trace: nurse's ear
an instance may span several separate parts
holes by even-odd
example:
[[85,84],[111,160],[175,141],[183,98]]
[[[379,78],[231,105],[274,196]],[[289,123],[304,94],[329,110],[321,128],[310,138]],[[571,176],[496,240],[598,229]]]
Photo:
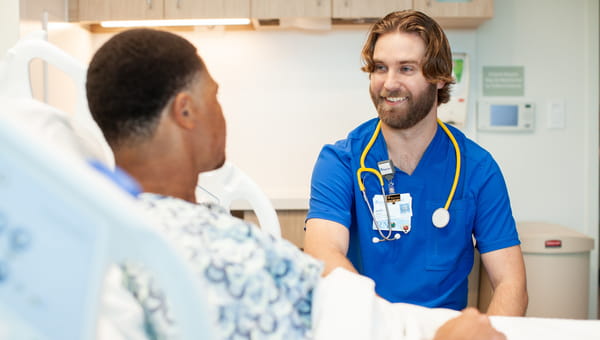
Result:
[[196,124],[196,120],[194,116],[193,100],[190,92],[186,91],[182,91],[173,98],[169,112],[170,116],[176,124],[185,129],[193,129]]

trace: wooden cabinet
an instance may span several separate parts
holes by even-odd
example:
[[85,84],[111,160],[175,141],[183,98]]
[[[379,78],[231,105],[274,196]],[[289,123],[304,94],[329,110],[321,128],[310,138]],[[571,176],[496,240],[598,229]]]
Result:
[[437,20],[444,28],[474,28],[493,17],[493,0],[448,1],[434,0],[378,0],[374,1],[356,0],[332,0],[332,17],[335,19],[339,18],[348,19],[379,18],[391,12],[406,9],[415,9],[426,13]]
[[473,28],[493,17],[493,0],[472,0],[468,1],[436,0],[69,0],[69,12],[71,21],[94,22],[105,20],[179,19],[206,18],[253,18],[257,23],[261,19],[300,18],[319,18],[324,21],[330,19],[346,21],[352,24],[368,23],[360,20],[378,18],[391,12],[410,8],[422,11],[433,17],[445,28]]
[[[15,1],[19,14],[20,19],[35,22],[39,22],[43,15],[47,12],[49,21],[55,21],[62,22],[68,19],[65,16],[67,12],[67,3],[63,0],[47,0],[43,1],[29,0],[20,0],[19,2]],[[2,11],[11,13],[11,6],[7,6],[5,2],[2,6]]]
[[333,18],[342,18],[346,19],[351,18],[379,18],[391,12],[406,9],[412,8],[413,0],[377,0],[373,1],[357,0],[331,0],[333,8]]
[[163,19],[163,0],[78,0],[78,18],[75,20],[84,22],[88,21],[115,20],[132,20],[155,19]]
[[74,20],[86,22],[95,22],[105,20],[183,19],[200,18],[248,18],[250,15],[250,0],[135,0],[81,0],[77,1],[71,1],[70,8],[77,7],[78,18],[74,18]]
[[165,0],[164,11],[164,19],[187,19],[210,18],[250,18],[250,0],[206,0],[202,1],[194,0]]
[[424,12],[437,20],[444,28],[471,28],[476,27],[486,20],[493,18],[493,0],[471,0],[466,2],[460,1],[419,0],[413,0],[413,8]]
[[325,17],[327,18],[331,17],[331,0],[251,0],[251,17],[255,19],[289,18],[292,17],[321,18]]
[[[303,249],[304,243],[305,225],[304,221],[307,214],[307,210],[278,210],[277,213],[280,224],[282,237],[297,246],[298,248]],[[257,215],[252,211],[236,211],[234,215],[256,225],[259,225]]]

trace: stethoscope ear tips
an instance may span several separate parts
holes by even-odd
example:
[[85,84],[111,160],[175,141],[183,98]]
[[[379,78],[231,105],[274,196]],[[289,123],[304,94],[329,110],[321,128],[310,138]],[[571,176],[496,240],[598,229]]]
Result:
[[450,218],[450,215],[448,211],[444,208],[439,208],[434,211],[434,212],[432,216],[432,221],[434,226],[438,228],[443,228],[447,226],[449,222]]

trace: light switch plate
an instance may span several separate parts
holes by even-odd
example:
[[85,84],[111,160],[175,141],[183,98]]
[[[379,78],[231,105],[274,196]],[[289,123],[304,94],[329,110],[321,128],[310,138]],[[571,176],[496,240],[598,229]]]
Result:
[[565,128],[566,113],[565,112],[565,99],[553,99],[548,102],[547,123],[547,129],[560,129]]

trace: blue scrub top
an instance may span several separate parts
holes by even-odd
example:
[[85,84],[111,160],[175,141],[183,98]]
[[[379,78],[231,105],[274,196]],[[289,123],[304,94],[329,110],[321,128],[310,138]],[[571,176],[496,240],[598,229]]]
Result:
[[[378,119],[373,119],[364,123],[350,133],[346,139],[323,147],[313,171],[310,204],[307,219],[318,218],[336,222],[348,227],[350,234],[348,257],[360,273],[375,280],[377,294],[392,302],[405,302],[431,307],[443,307],[459,310],[465,308],[467,301],[468,275],[472,267],[474,254],[473,235],[476,240],[479,251],[483,253],[520,244],[512,214],[505,181],[497,164],[490,154],[452,126],[448,126],[457,141],[461,151],[461,172],[456,193],[450,207],[450,223],[444,228],[436,228],[432,222],[432,214],[436,209],[444,206],[453,182],[456,163],[454,146],[440,126],[411,176],[396,168],[393,180],[396,193],[410,193],[412,200],[412,230],[407,234],[401,233],[401,239],[389,242],[372,243],[372,237],[380,237],[377,230],[373,230],[372,217],[359,189],[356,177],[361,155],[376,127]],[[377,162],[389,159],[385,140],[381,132],[365,159],[365,167],[378,169]],[[376,175],[368,174],[363,176],[369,203],[373,205],[373,196],[382,192]]]

